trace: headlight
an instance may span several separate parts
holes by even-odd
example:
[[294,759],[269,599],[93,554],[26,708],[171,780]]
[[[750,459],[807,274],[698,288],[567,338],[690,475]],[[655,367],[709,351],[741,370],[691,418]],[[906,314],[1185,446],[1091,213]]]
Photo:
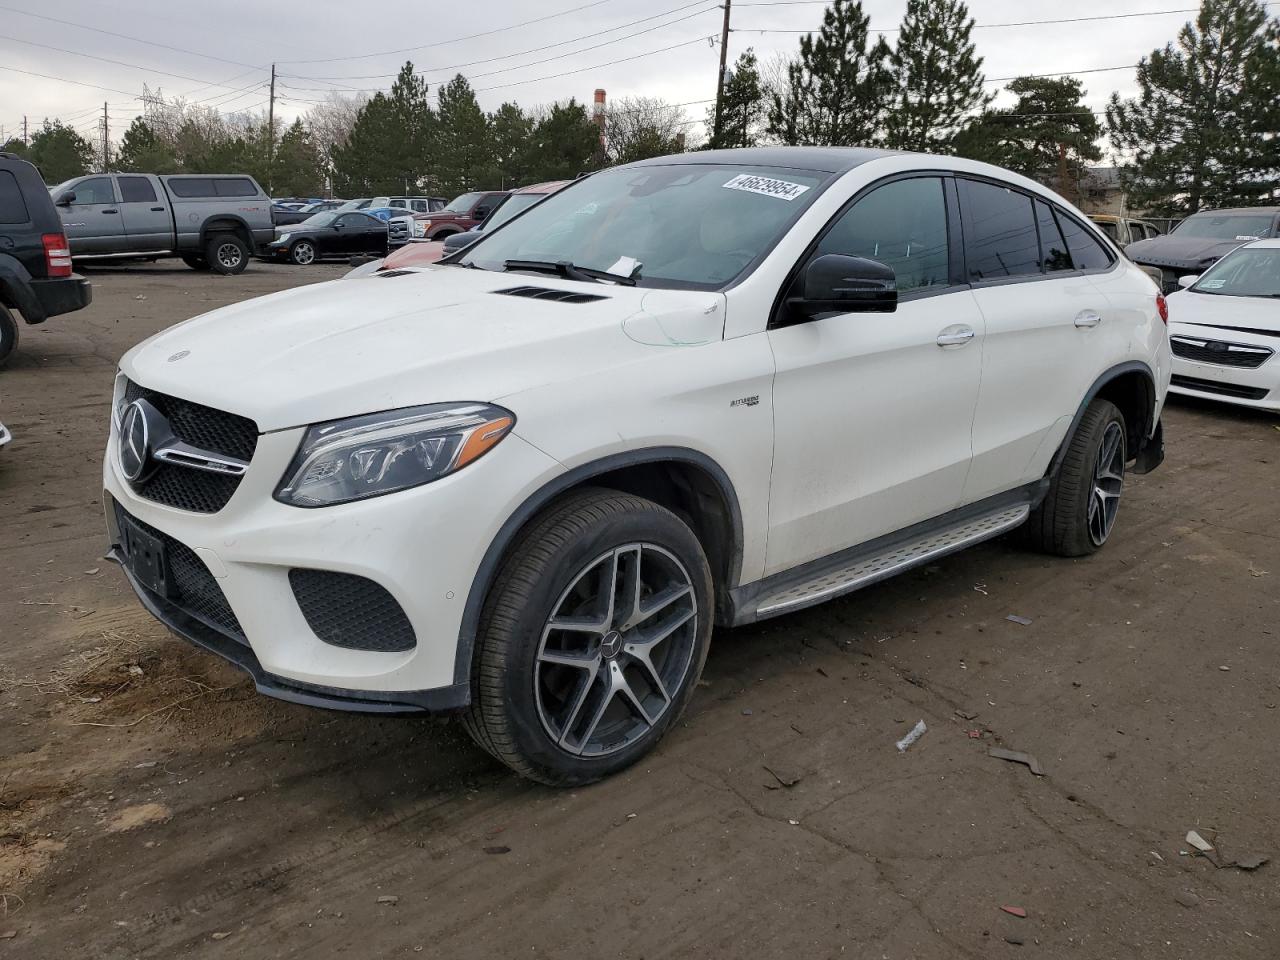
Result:
[[377,496],[432,482],[475,461],[505,437],[515,424],[514,414],[502,408],[482,403],[423,405],[310,426],[274,497],[282,503],[307,507],[331,505]]
[[427,230],[430,226],[430,220],[426,221],[415,221],[414,228],[414,237],[425,237]]
[[280,242],[284,242],[289,240],[292,234],[287,232],[286,233],[280,234],[277,239]]

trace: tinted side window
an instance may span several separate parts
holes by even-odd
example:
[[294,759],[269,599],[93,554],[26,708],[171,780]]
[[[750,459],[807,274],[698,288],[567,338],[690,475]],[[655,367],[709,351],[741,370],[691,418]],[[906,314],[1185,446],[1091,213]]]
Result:
[[388,206],[395,208],[407,208],[407,202],[403,199],[394,199],[389,202]]
[[72,188],[75,195],[74,205],[103,204],[110,204],[115,202],[115,196],[110,178],[100,177],[83,181]]
[[0,171],[0,223],[11,224],[24,224],[30,221],[29,213],[19,185],[14,175],[8,171]]
[[1009,188],[970,180],[957,179],[963,206],[967,266],[970,280],[977,281],[1040,273],[1040,255],[1031,197]]
[[1071,217],[1061,213],[1057,215],[1076,270],[1093,270],[1104,269],[1113,263],[1112,257],[1099,240]]
[[255,197],[258,192],[251,180],[241,177],[223,178],[214,181],[216,195],[220,197]]
[[949,265],[946,207],[942,181],[935,177],[921,177],[892,182],[876,189],[857,201],[832,227],[819,243],[814,256],[834,253],[868,258],[882,262],[895,270],[899,292],[949,285]]
[[411,205],[412,209],[417,212],[429,212],[429,207],[427,201],[421,200],[412,200]]
[[117,178],[120,191],[123,202],[155,202],[157,198],[153,187],[148,178],[140,176],[121,176]]
[[1058,224],[1049,206],[1041,200],[1035,200],[1035,206],[1041,246],[1041,262],[1046,273],[1073,269],[1072,260]]
[[173,179],[168,182],[168,188],[176,197],[188,198],[213,197],[215,193],[212,179],[191,177],[189,178]]

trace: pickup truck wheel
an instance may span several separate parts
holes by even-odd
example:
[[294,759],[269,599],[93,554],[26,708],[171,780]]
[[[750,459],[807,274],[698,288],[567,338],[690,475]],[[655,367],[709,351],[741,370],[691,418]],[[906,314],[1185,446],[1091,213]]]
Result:
[[0,304],[0,367],[5,365],[17,348],[19,337],[19,327],[12,313],[4,306]]
[[1060,556],[1077,557],[1093,553],[1106,543],[1114,527],[1123,485],[1128,448],[1125,421],[1117,407],[1108,401],[1097,398],[1090,403],[1070,440],[1062,462],[1043,502],[1031,515],[1024,527],[1024,538],[1035,548]]
[[311,241],[301,240],[294,243],[289,250],[289,257],[292,263],[299,265],[311,265],[316,259],[316,249]]
[[249,251],[243,240],[234,234],[216,234],[206,244],[206,255],[208,263],[214,272],[225,275],[238,274],[244,271],[248,263]]
[[712,627],[712,578],[703,550],[690,528],[672,512],[650,501],[611,490],[585,489],[565,497],[529,526],[504,561],[483,608],[472,666],[472,701],[463,722],[477,743],[516,772],[545,784],[561,786],[590,783],[629,766],[651,750],[681,714],[692,695],[705,660]]
[[204,271],[209,269],[209,261],[203,256],[191,254],[185,254],[180,257],[186,266],[198,271]]

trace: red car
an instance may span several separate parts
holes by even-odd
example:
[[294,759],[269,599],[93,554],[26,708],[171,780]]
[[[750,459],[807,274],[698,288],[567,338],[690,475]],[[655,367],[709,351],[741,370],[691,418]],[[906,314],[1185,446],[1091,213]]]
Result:
[[432,213],[415,215],[413,239],[441,240],[450,235],[470,230],[479,225],[508,195],[510,191],[482,191],[466,193],[455,198],[441,210]]

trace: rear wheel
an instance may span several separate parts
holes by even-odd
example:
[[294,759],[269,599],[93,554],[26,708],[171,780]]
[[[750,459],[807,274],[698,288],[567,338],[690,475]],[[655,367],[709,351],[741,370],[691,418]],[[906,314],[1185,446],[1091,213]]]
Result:
[[1096,399],[1091,402],[1071,438],[1068,447],[1043,503],[1033,512],[1024,528],[1024,537],[1037,549],[1062,556],[1075,557],[1093,553],[1107,542],[1114,527],[1124,482],[1128,447],[1125,422],[1120,410],[1108,400]]
[[239,274],[245,270],[249,257],[249,251],[244,241],[234,234],[225,233],[213,236],[206,245],[206,258],[213,272],[225,275]]
[[475,741],[521,775],[555,786],[588,783],[627,767],[653,748],[688,704],[705,659],[711,633],[712,585],[708,564],[696,536],[676,515],[651,501],[608,490],[583,490],[565,498],[534,522],[505,560],[484,607],[473,663],[471,705],[463,720]]
[[12,313],[4,306],[0,304],[0,367],[4,366],[17,348],[19,337],[19,326]]
[[208,259],[201,255],[185,254],[181,256],[182,261],[189,267],[195,270],[202,271],[208,270],[210,265]]
[[309,265],[315,262],[317,253],[314,245],[311,241],[303,240],[299,240],[292,245],[289,250],[289,257],[292,263],[299,265]]

